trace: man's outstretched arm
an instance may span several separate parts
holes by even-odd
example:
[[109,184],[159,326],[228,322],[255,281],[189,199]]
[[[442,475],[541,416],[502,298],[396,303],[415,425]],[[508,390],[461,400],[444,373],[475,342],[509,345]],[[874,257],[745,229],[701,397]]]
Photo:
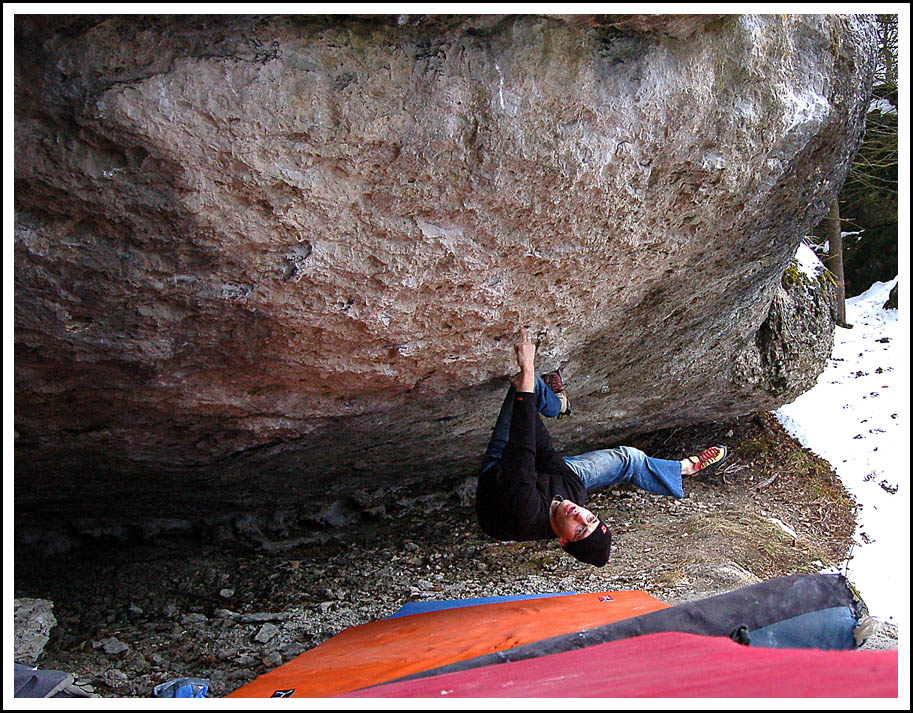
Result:
[[514,344],[518,366],[520,367],[520,373],[517,378],[515,385],[518,392],[533,393],[535,390],[535,345],[533,344],[531,335],[527,327],[521,328]]

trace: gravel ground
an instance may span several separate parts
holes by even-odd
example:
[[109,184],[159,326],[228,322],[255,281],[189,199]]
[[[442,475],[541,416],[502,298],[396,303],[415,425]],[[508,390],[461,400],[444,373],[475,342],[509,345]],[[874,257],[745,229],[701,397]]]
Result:
[[[786,574],[814,572],[846,560],[855,526],[855,504],[827,464],[797,445],[767,413],[724,423],[655,433],[631,443],[658,457],[680,458],[699,447],[719,442],[730,444],[733,454],[719,470],[686,480],[686,498],[676,501],[621,487],[593,494],[590,506],[612,525],[614,545],[610,563],[602,570],[579,564],[552,542],[502,543],[487,538],[475,524],[473,478],[428,491],[390,487],[315,504],[308,513],[281,512],[264,519],[241,513],[232,519],[206,523],[146,523],[139,531],[98,522],[32,538],[17,554],[15,596],[51,599],[57,623],[37,665],[69,672],[101,697],[150,696],[155,685],[177,677],[197,676],[211,679],[210,696],[222,696],[347,628],[391,615],[409,600],[452,599],[510,594],[641,589],[670,604],[690,601]],[[886,622],[876,626],[866,648],[897,648],[897,628]],[[36,558],[39,545],[47,552],[70,550]]]

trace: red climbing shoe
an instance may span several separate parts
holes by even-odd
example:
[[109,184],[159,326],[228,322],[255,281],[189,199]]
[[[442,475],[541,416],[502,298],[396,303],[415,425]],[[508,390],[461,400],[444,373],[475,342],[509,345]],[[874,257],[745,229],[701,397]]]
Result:
[[717,466],[723,462],[728,456],[728,449],[724,446],[715,446],[708,449],[697,455],[687,457],[694,465],[694,471],[698,472],[708,468]]
[[558,369],[544,376],[546,383],[553,392],[558,396],[562,403],[562,409],[557,418],[571,414],[569,402],[560,372]]

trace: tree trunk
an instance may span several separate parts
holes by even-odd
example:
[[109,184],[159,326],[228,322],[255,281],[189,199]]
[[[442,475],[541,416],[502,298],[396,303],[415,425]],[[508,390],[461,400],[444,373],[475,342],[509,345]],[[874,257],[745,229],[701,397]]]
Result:
[[825,219],[828,242],[828,255],[826,267],[834,275],[837,285],[837,323],[843,327],[847,327],[845,307],[845,288],[843,264],[843,245],[839,206],[839,202],[836,197],[832,202],[828,215]]
[[895,54],[897,46],[897,16],[885,15],[880,15],[877,20],[881,27],[880,48],[884,64],[884,83],[897,83]]

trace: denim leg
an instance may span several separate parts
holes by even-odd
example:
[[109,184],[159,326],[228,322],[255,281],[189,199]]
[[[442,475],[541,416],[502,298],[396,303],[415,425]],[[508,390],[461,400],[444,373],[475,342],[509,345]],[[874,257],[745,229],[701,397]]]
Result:
[[631,483],[648,492],[679,498],[683,497],[681,466],[680,461],[672,461],[650,457],[636,448],[624,446],[616,448],[594,451],[577,456],[565,458],[565,462],[578,476],[588,490],[605,487],[619,483]]
[[[501,459],[505,447],[508,441],[514,400],[516,389],[511,385],[500,410],[483,462],[483,472]],[[555,418],[561,411],[561,401],[547,385],[540,375],[535,374],[535,391],[538,412],[547,418]]]
[[558,397],[548,386],[542,377],[538,373],[535,376],[535,392],[537,400],[537,409],[539,413],[548,418],[555,418],[561,413],[562,403]]

